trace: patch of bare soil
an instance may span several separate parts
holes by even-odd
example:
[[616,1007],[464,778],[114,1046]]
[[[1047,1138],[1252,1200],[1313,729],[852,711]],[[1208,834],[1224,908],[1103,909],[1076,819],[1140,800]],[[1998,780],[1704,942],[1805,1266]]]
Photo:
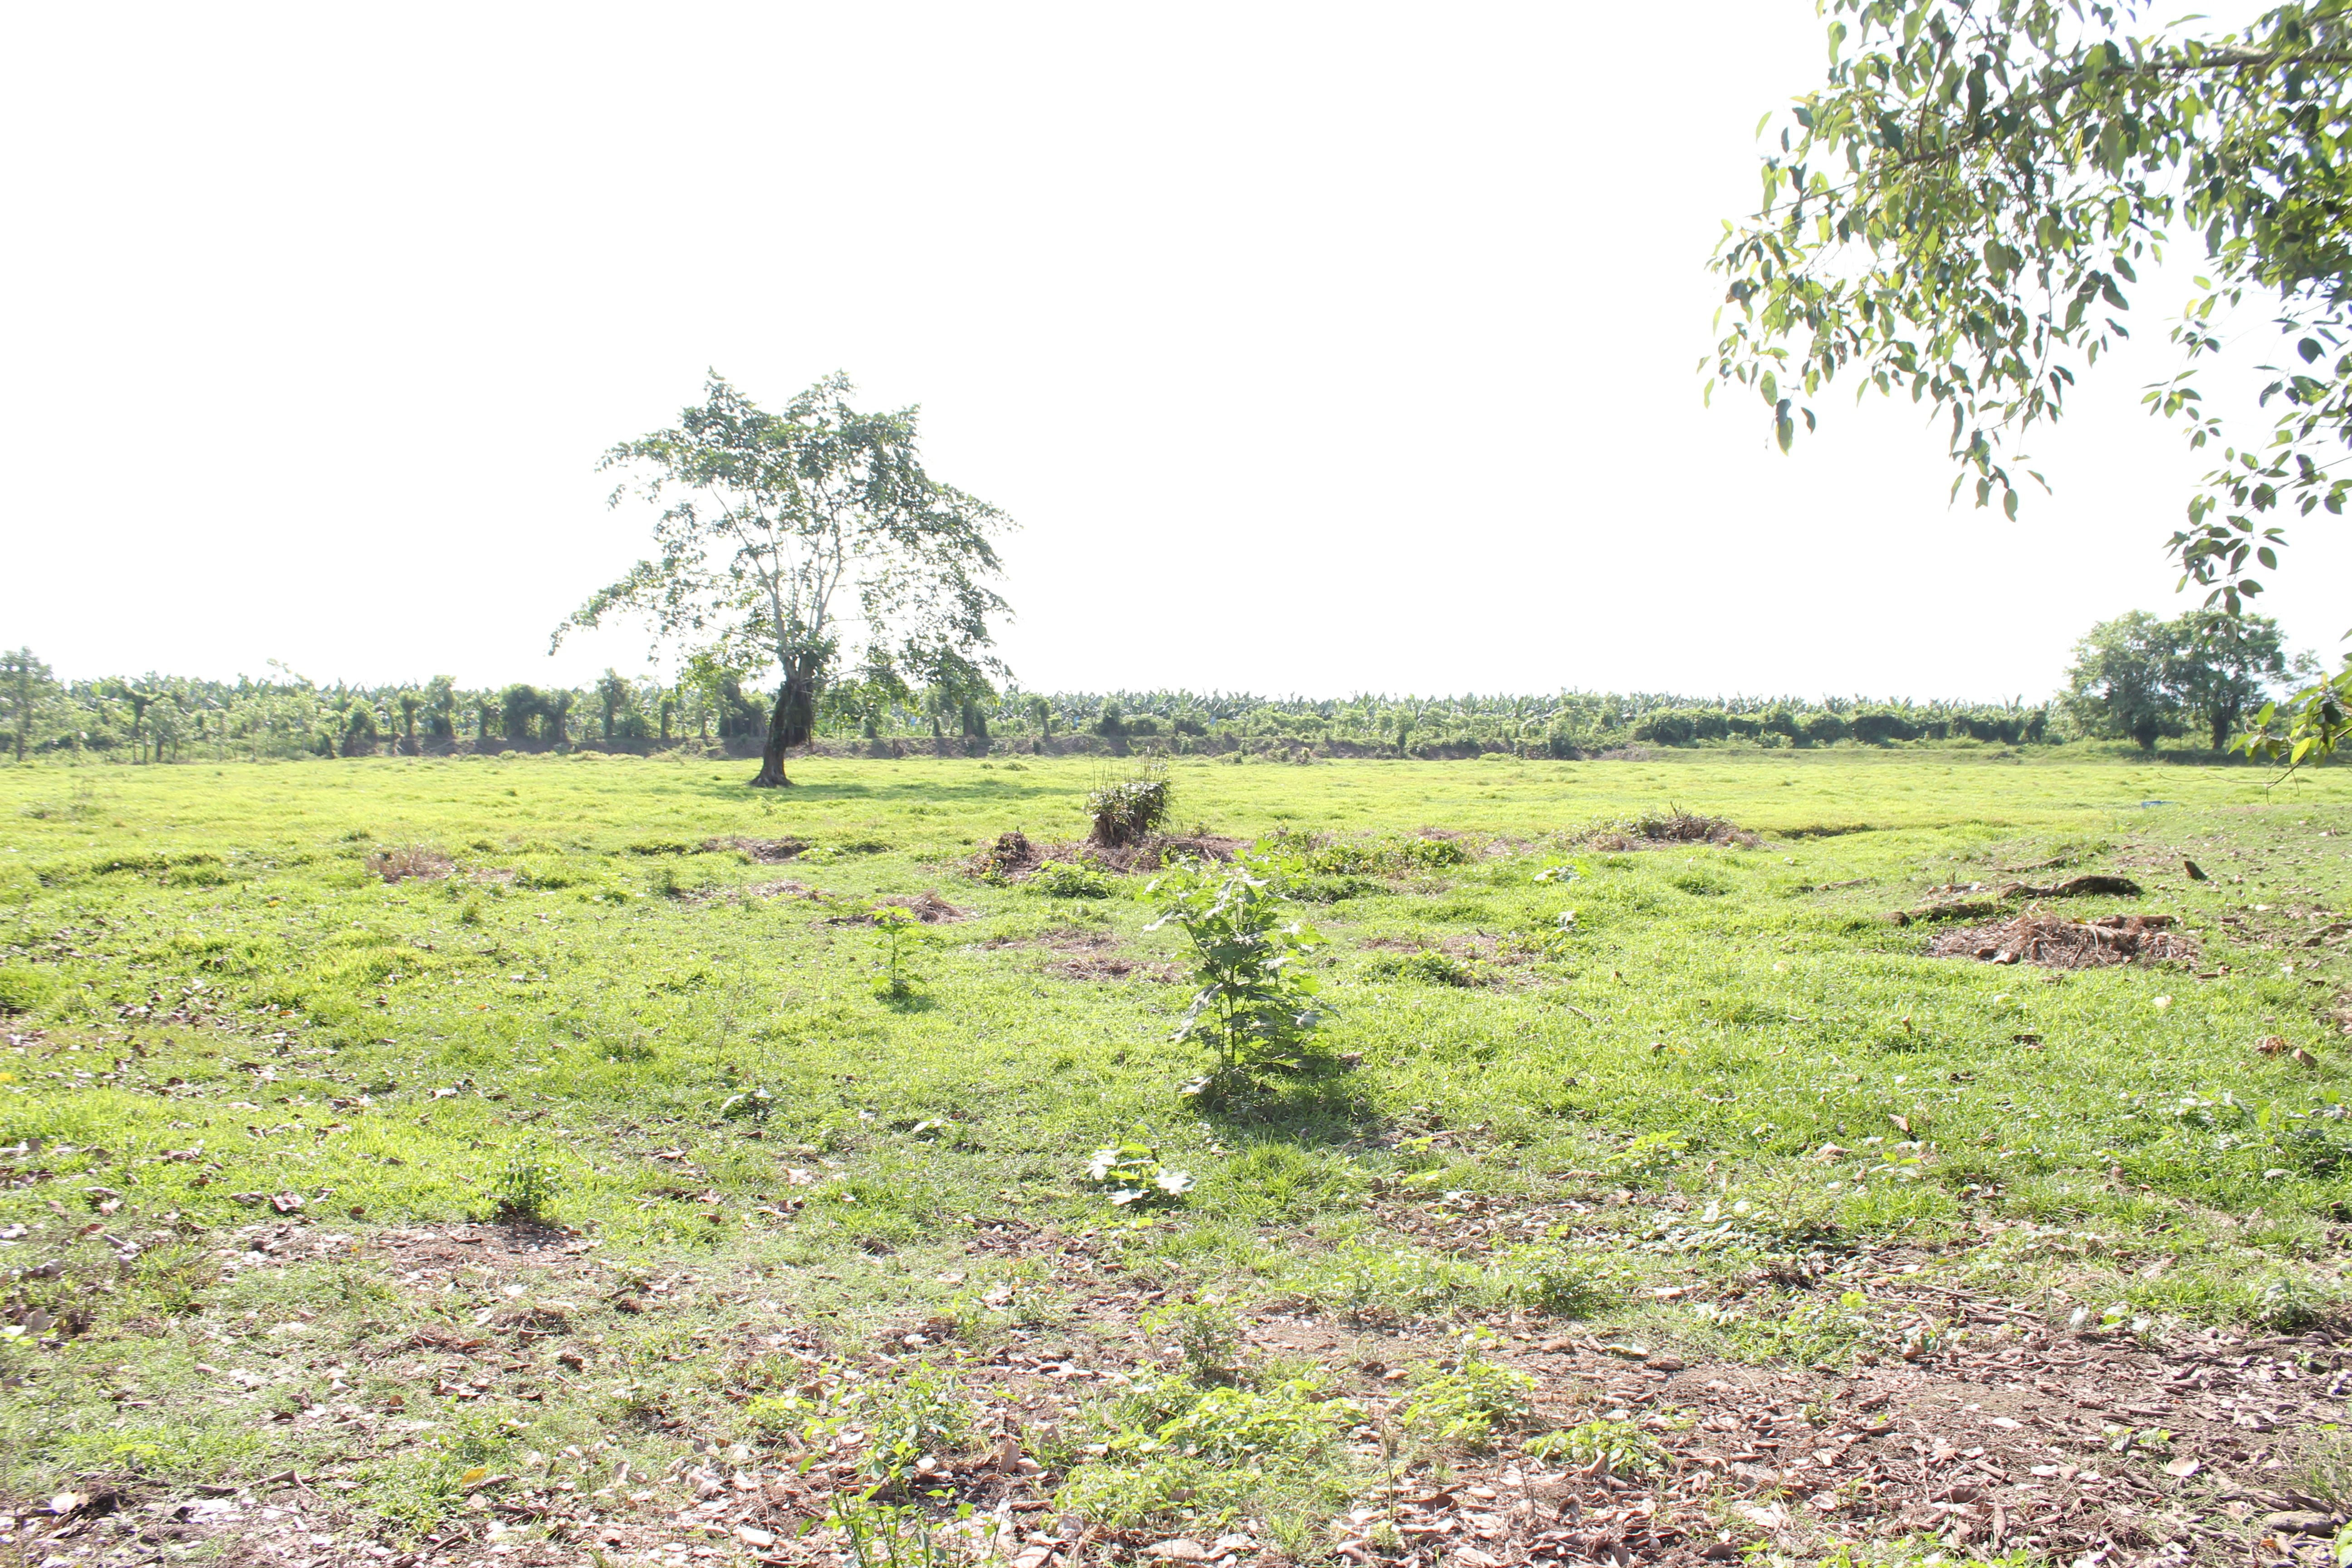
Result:
[[2000,925],[1947,931],[1931,939],[1927,950],[1930,956],[1969,957],[1999,964],[2027,963],[2045,967],[2077,969],[2126,963],[2195,963],[2199,950],[2194,940],[2168,929],[2176,922],[2169,915],[2110,915],[2082,922],[2037,909],[2031,910]]
[[1591,829],[1573,840],[1585,848],[1606,851],[1633,851],[1669,846],[1702,844],[1754,847],[1764,842],[1760,837],[1723,818],[1677,811],[1668,815],[1645,816]]
[[[1759,1541],[1806,1559],[1825,1541],[1927,1533],[1965,1554],[2024,1552],[2062,1561],[2318,1563],[2341,1515],[2294,1483],[2298,1440],[2341,1418],[2347,1347],[2330,1331],[2242,1341],[2210,1331],[2147,1343],[2117,1331],[2068,1333],[2027,1309],[1922,1284],[1902,1271],[1929,1256],[1892,1245],[1671,1289],[1675,1297],[1868,1290],[1874,1307],[1934,1327],[1852,1373],[1699,1359],[1554,1320],[1487,1313],[1493,1356],[1535,1379],[1538,1425],[1558,1428],[1601,1417],[1640,1424],[1664,1453],[1664,1469],[1648,1479],[1520,1455],[1516,1441],[1376,1487],[1324,1526],[1339,1560],[1408,1568],[1732,1561]],[[310,1568],[571,1568],[596,1555],[650,1565],[748,1557],[765,1564],[837,1563],[845,1544],[824,1525],[836,1495],[864,1490],[856,1433],[817,1447],[741,1447],[654,1410],[693,1451],[664,1473],[498,1474],[469,1479],[466,1501],[414,1546],[351,1517],[335,1479],[289,1472],[242,1483],[184,1484],[115,1472],[87,1477],[56,1498],[0,1504],[0,1528],[27,1563],[139,1565],[204,1551],[228,1563]],[[854,1338],[792,1319],[712,1264],[626,1285],[562,1233],[437,1226],[357,1238],[297,1225],[263,1226],[236,1234],[256,1263],[378,1255],[417,1304],[415,1331],[352,1352],[363,1362],[430,1366],[438,1397],[495,1404],[594,1392],[612,1358],[575,1321],[604,1309],[642,1313],[710,1299],[740,1313],[712,1375],[726,1399],[746,1400],[790,1362],[819,1379],[848,1363],[874,1379],[956,1347],[956,1321],[929,1318]],[[983,1305],[1015,1316],[957,1356],[977,1440],[923,1476],[973,1560],[1032,1568],[1145,1562],[1274,1565],[1286,1558],[1255,1524],[1238,1521],[1213,1542],[1097,1526],[1053,1510],[1059,1477],[1028,1456],[1026,1435],[1167,1363],[1139,1321],[1171,1292],[1124,1279],[1116,1242],[1006,1218],[974,1217],[964,1248],[974,1259],[1023,1258],[1035,1272],[990,1288]],[[1257,1310],[1244,1322],[1249,1353],[1307,1359],[1379,1424],[1406,1398],[1412,1370],[1458,1351],[1460,1321],[1360,1321],[1294,1302]],[[1583,1203],[1469,1200],[1446,1208],[1381,1204],[1383,1222],[1464,1257],[1579,1221]],[[346,1445],[390,1444],[416,1428],[403,1413],[331,1394],[291,1419],[333,1425]],[[424,1309],[449,1286],[498,1303],[510,1282],[528,1285],[531,1300],[451,1324]],[[1036,1290],[1087,1331],[1021,1325],[1022,1296]]]
[[700,847],[700,852],[739,851],[754,862],[764,864],[781,864],[793,858],[810,847],[805,841],[790,837],[765,839],[739,837],[708,838]]
[[1108,932],[1064,927],[1030,939],[992,939],[983,946],[1041,945],[1053,955],[1042,963],[1042,972],[1067,979],[1085,981],[1116,981],[1136,976],[1160,983],[1171,983],[1182,979],[1182,967],[1172,963],[1149,962],[1117,953],[1118,939]]

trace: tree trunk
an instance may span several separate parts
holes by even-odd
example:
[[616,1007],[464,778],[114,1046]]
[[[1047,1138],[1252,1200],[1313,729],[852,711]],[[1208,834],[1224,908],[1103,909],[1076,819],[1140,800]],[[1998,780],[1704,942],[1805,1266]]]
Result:
[[813,659],[798,658],[786,661],[786,678],[781,686],[770,717],[761,771],[751,782],[752,787],[789,787],[792,782],[786,775],[784,759],[790,748],[809,742],[814,719],[816,668]]
[[2231,735],[2237,725],[2237,715],[2233,708],[2224,706],[2216,708],[2210,716],[2212,750],[2218,752],[2227,751]]

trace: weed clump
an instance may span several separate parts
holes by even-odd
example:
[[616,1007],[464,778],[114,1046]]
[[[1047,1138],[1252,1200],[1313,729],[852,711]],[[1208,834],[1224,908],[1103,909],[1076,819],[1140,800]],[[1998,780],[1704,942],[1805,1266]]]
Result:
[[1482,976],[1471,963],[1433,949],[1402,954],[1383,954],[1372,960],[1365,972],[1371,976],[1458,987],[1473,987],[1482,983]]
[[1665,1457],[1657,1442],[1633,1422],[1598,1418],[1571,1427],[1541,1434],[1527,1440],[1522,1449],[1530,1456],[1625,1480],[1644,1480],[1664,1468]]
[[1157,1309],[1143,1319],[1145,1331],[1169,1338],[1181,1358],[1187,1377],[1198,1385],[1236,1383],[1242,1376],[1238,1357],[1244,1342],[1240,1323],[1231,1309],[1220,1300],[1204,1300]]
[[1096,899],[1110,897],[1114,890],[1111,883],[1100,871],[1087,864],[1047,860],[1039,865],[1029,884],[1048,897]]
[[1288,896],[1308,903],[1331,904],[1356,898],[1381,894],[1390,890],[1384,884],[1364,877],[1347,875],[1314,875],[1288,879],[1285,889]]
[[1489,1447],[1497,1432],[1517,1430],[1532,1421],[1535,1381],[1529,1374],[1491,1361],[1474,1346],[1465,1350],[1454,1367],[1423,1381],[1401,1413],[1408,1428],[1421,1427],[1440,1443],[1479,1451]]
[[943,1460],[965,1450],[973,1440],[971,1400],[951,1374],[926,1362],[918,1362],[905,1376],[889,1383],[835,1384],[825,1380],[796,1393],[756,1395],[744,1405],[743,1420],[764,1438],[795,1438],[801,1447],[824,1452],[839,1438],[864,1436],[856,1468],[872,1484],[868,1496],[904,1484],[927,1460]]
[[931,940],[919,915],[913,910],[900,903],[877,902],[867,917],[883,940],[873,984],[874,994],[883,1000],[900,1001],[912,997],[921,982],[911,967],[912,952]]
[[1604,1266],[1546,1247],[1528,1245],[1508,1249],[1486,1268],[1460,1259],[1406,1248],[1342,1247],[1316,1259],[1287,1283],[1300,1296],[1360,1327],[1444,1319],[1461,1310],[1487,1310],[1507,1307],[1563,1316],[1584,1315],[1608,1305],[1619,1294]]
[[1329,1475],[1342,1434],[1363,1416],[1360,1406],[1306,1377],[1206,1385],[1182,1374],[1138,1383],[1101,1411],[1094,1458],[1072,1469],[1056,1500],[1106,1529],[1131,1529],[1161,1518],[1231,1518],[1275,1495],[1337,1491]]
[[560,1189],[560,1173],[535,1143],[526,1143],[509,1159],[492,1184],[490,1196],[496,1217],[511,1222],[544,1223]]
[[1091,822],[1091,841],[1106,847],[1118,847],[1139,842],[1152,834],[1165,818],[1171,804],[1171,786],[1164,763],[1153,763],[1129,776],[1107,779],[1089,792],[1085,808]]
[[1470,863],[1473,851],[1458,838],[1420,836],[1415,837],[1340,840],[1316,845],[1306,851],[1302,860],[1307,872],[1321,876],[1344,876],[1367,873],[1396,875],[1448,868]]

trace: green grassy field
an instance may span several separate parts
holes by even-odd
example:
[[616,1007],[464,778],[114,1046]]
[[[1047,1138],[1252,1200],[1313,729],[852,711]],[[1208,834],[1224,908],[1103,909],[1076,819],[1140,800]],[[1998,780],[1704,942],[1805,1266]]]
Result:
[[[0,1268],[10,1277],[0,1370],[0,1494],[23,1505],[18,1551],[59,1515],[119,1553],[205,1550],[257,1483],[298,1484],[332,1551],[737,1553],[783,1557],[971,1504],[1005,1550],[1117,1554],[1183,1531],[1243,1561],[1419,1551],[1394,1499],[1502,1465],[1590,1477],[1592,1446],[1622,1439],[1652,1528],[1801,1543],[1887,1533],[1898,1510],[1839,1502],[1806,1531],[1738,1512],[1802,1486],[1744,1486],[1684,1462],[1706,1398],[1629,1394],[1537,1356],[1649,1359],[1846,1385],[2000,1340],[2043,1348],[2105,1329],[2134,1353],[2307,1331],[2339,1311],[2352,1147],[2340,1100],[2348,780],[1982,752],[1835,752],[1632,762],[1173,765],[1173,826],[1325,851],[1291,879],[1330,1006],[1313,1066],[1206,1110],[1177,1092],[1207,1061],[1170,1037],[1191,990],[1139,875],[1071,898],[972,875],[973,853],[1014,827],[1040,844],[1080,839],[1091,762],[811,762],[789,793],[744,790],[742,763],[613,757],[0,771]],[[1885,913],[2050,862],[2136,878],[2141,898],[2069,900],[2068,914],[2165,911],[2202,948],[2194,963],[2065,972],[1937,957]],[[911,994],[877,994],[873,899],[929,893],[950,909],[910,952]],[[1596,850],[1586,829],[1675,807],[1730,819],[1760,842]],[[1096,1148],[1124,1142],[1193,1181],[1178,1201],[1117,1206],[1087,1173]],[[2324,1489],[2336,1462],[2317,1438],[2212,1447],[2208,1480],[2235,1462]],[[146,1504],[199,1485],[249,1489],[155,1529]]]

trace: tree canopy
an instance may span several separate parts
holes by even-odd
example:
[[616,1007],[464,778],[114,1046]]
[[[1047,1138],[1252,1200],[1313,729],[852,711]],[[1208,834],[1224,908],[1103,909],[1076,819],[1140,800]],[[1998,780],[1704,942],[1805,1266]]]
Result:
[[[1818,423],[1813,399],[1840,376],[1932,406],[1948,417],[1955,489],[2016,516],[2026,462],[2015,447],[2032,426],[2059,418],[2080,375],[2124,337],[2142,269],[2181,243],[2198,252],[2197,293],[2171,330],[2185,364],[2145,397],[2218,458],[2168,542],[2188,584],[2203,585],[2209,605],[2236,614],[2278,567],[2284,517],[2345,509],[2352,415],[2352,0],[2306,0],[2276,7],[2237,34],[2198,37],[2147,26],[2154,8],[2141,0],[1822,0],[1829,22],[1827,84],[1800,98],[1763,156],[1759,211],[1727,228],[1712,264],[1728,281],[1711,381],[1745,384],[1764,400],[1783,449]],[[2260,400],[2270,423],[2261,434],[2232,436],[2200,385],[2220,347],[2222,310],[2252,300],[2273,311],[2284,353]],[[2325,686],[2305,694],[2299,732],[2259,738],[2300,757],[2331,748],[2341,729],[2324,726]]]
[[2216,751],[2226,748],[2246,721],[2296,667],[2289,661],[2277,623],[2265,616],[2200,609],[2168,621],[2138,611],[2095,626],[2076,645],[2064,703],[2084,734],[2132,740],[2144,750],[2152,750],[2160,737],[2184,735],[2192,725],[2202,729]]
[[714,373],[701,405],[683,410],[677,426],[614,447],[602,465],[627,475],[611,498],[616,506],[633,493],[661,507],[652,527],[656,552],[584,604],[555,635],[630,611],[648,617],[657,635],[731,669],[782,671],[758,785],[785,784],[784,753],[811,734],[821,694],[846,656],[867,679],[887,686],[906,678],[969,686],[996,669],[991,621],[1008,608],[988,582],[1001,570],[993,539],[1011,524],[997,509],[929,477],[917,455],[917,410],[869,413],[853,407],[850,381],[835,373],[799,394],[776,414],[762,410]]

